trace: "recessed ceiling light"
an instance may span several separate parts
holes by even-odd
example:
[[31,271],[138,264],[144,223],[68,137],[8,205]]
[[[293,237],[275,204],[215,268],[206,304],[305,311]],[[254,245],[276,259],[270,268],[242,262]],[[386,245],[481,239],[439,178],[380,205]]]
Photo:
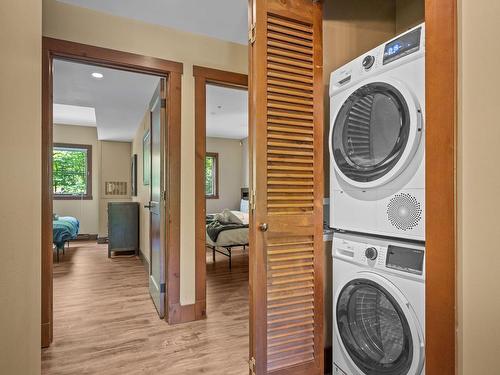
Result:
[[98,72],[94,72],[91,74],[93,78],[97,79],[101,79],[103,78],[103,74]]

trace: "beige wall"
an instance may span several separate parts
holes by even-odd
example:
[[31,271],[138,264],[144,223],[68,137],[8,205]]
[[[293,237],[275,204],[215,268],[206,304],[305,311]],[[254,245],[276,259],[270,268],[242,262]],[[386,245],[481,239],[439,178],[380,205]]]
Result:
[[140,224],[140,250],[144,257],[149,261],[150,242],[149,241],[149,230],[150,214],[149,210],[143,206],[149,204],[150,198],[150,185],[143,185],[143,138],[145,133],[150,127],[150,112],[147,111],[140,124],[132,144],[132,154],[137,154],[137,196],[132,197],[132,201],[140,203],[139,209],[140,215],[139,226]]
[[[131,154],[132,146],[131,142],[98,141],[100,158],[99,164],[99,237],[106,237],[108,233],[107,220],[108,215],[107,208],[109,202],[131,201],[130,193],[131,165]],[[127,187],[126,194],[122,195],[110,195],[105,189],[105,185],[107,181],[112,182],[127,182]]]
[[219,199],[206,199],[206,213],[217,213],[227,208],[233,210],[239,210],[241,194],[241,187],[243,187],[242,174],[242,166],[243,160],[242,155],[242,145],[240,140],[207,137],[206,142],[206,152],[218,152],[218,163],[219,175],[218,179],[219,187]]
[[178,61],[184,63],[184,73],[182,81],[182,87],[181,182],[181,270],[180,281],[181,289],[180,300],[183,305],[195,303],[195,278],[194,274],[195,256],[195,240],[193,232],[194,222],[194,82],[192,75],[193,64],[243,73],[247,73],[247,47],[202,36],[191,34],[114,16],[68,5],[52,0],[43,0],[43,35],[52,37],[142,54]]
[[461,366],[460,375],[498,374],[498,359],[500,351],[500,323],[498,318],[500,314],[500,271],[500,243],[498,239],[500,224],[498,217],[500,210],[500,157],[498,151],[498,141],[500,137],[500,120],[498,116],[498,88],[500,84],[498,69],[500,50],[498,39],[498,25],[500,21],[500,2],[496,0],[462,0],[460,10],[460,26],[461,42],[459,71],[461,108],[459,112],[458,184],[459,190],[458,204],[459,216],[458,228],[459,236],[459,272],[458,276],[460,356]]
[[80,233],[85,234],[97,234],[99,226],[99,175],[98,171],[99,159],[99,153],[97,137],[97,128],[93,127],[66,125],[59,124],[55,124],[53,128],[53,139],[54,143],[63,143],[92,145],[92,200],[53,200],[53,212],[62,216],[72,216],[77,218],[80,222]]
[[41,2],[36,0],[1,0],[0,5],[0,44],[2,48],[2,57],[0,61],[0,124],[2,131],[0,138],[0,169],[2,173],[0,187],[0,237],[2,241],[0,247],[2,259],[0,268],[0,374],[32,375],[40,372],[40,272],[41,178],[41,65]]

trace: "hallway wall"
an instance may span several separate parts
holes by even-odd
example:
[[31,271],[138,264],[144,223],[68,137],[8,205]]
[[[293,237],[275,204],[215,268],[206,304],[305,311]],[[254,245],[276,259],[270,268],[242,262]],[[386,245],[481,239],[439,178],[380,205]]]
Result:
[[41,225],[41,157],[41,0],[1,0],[0,5],[0,44],[2,48],[2,56],[0,64],[0,121],[2,133],[0,137],[0,169],[1,173],[0,194],[0,232],[2,261],[0,265],[0,374],[25,375],[35,375],[40,373],[40,331]]

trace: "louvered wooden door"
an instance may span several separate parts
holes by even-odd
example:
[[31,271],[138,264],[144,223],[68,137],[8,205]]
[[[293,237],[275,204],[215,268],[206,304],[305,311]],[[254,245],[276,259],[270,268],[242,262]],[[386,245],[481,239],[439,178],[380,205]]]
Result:
[[311,375],[323,373],[323,281],[322,277],[323,241],[323,121],[322,66],[322,11],[320,3],[310,0],[250,0],[250,72],[249,76],[250,112],[250,145],[253,152],[251,168],[251,189],[253,208],[251,215],[250,246],[250,366],[257,375],[270,374],[304,374]]

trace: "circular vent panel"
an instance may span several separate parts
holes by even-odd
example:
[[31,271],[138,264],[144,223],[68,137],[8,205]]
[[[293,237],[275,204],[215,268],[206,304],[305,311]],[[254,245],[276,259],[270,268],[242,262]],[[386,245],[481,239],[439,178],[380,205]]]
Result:
[[412,195],[407,193],[400,193],[392,197],[387,207],[387,213],[388,219],[393,226],[400,230],[406,231],[411,230],[418,226],[422,218],[422,210],[420,202]]

